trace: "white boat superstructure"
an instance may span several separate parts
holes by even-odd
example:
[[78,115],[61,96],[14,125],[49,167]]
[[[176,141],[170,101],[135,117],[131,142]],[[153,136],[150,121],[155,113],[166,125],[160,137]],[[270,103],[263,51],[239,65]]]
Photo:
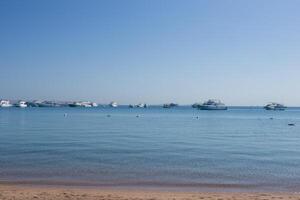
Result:
[[91,102],[81,102],[81,106],[84,107],[92,107]]
[[84,101],[80,102],[75,102],[68,105],[71,107],[96,107],[99,105],[96,103],[87,101]]
[[16,105],[16,107],[25,108],[28,106],[26,102],[24,101],[19,101]]
[[226,110],[228,109],[226,105],[219,100],[214,99],[210,99],[197,107],[202,110]]
[[115,101],[112,102],[109,104],[110,106],[115,108],[119,106],[118,105],[117,102],[113,102]]
[[137,104],[136,107],[141,108],[146,108],[148,106],[144,103],[139,103],[141,104]]
[[1,100],[0,103],[0,107],[12,107],[12,105],[9,100]]

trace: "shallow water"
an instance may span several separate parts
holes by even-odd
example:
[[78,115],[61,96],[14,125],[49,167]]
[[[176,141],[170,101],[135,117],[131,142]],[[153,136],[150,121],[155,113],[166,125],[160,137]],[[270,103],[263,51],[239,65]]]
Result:
[[[200,189],[259,190],[300,191],[300,109],[289,109],[285,111],[266,111],[262,109],[244,109],[236,108],[225,111],[202,111],[186,107],[180,107],[172,109],[164,109],[157,107],[152,107],[144,109],[122,107],[116,108],[102,108],[12,108],[0,109],[0,181],[18,181],[30,183],[56,183],[101,186],[111,186],[174,187]],[[295,126],[288,126],[289,123],[295,123]]]

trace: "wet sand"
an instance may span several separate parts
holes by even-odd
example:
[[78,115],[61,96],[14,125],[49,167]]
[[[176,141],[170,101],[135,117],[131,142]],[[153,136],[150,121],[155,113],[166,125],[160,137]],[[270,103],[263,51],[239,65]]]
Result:
[[228,193],[198,192],[184,192],[148,190],[120,189],[91,188],[73,188],[53,186],[48,187],[46,186],[31,186],[9,185],[4,185],[0,184],[0,200],[35,200],[39,199],[46,200],[113,200],[277,200],[300,200],[300,193],[246,193],[232,192]]

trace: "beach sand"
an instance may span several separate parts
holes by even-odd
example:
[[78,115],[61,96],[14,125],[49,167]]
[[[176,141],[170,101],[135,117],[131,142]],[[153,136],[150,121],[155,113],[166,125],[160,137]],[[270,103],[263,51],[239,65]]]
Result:
[[277,200],[300,200],[300,193],[227,193],[216,193],[194,192],[176,192],[151,190],[132,190],[134,189],[127,190],[123,189],[83,188],[70,188],[64,187],[64,188],[52,186],[51,187],[27,186],[0,185],[0,200],[39,200],[37,199],[45,200],[113,200],[232,200]]

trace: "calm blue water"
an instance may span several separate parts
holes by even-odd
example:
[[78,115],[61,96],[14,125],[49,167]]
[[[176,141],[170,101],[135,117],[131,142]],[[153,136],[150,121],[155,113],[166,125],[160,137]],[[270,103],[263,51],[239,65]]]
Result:
[[[20,109],[16,108],[0,109],[0,181],[21,181],[29,183],[41,182],[52,184],[58,183],[101,186],[119,186],[172,187],[202,189],[213,189],[220,188],[227,189],[300,191],[300,109],[292,109],[284,111],[266,111],[262,109],[231,109],[227,111],[201,111],[187,107],[180,107],[173,109],[165,109],[152,107],[147,109],[109,108],[36,108]],[[295,123],[297,126],[288,126],[288,123]]]

